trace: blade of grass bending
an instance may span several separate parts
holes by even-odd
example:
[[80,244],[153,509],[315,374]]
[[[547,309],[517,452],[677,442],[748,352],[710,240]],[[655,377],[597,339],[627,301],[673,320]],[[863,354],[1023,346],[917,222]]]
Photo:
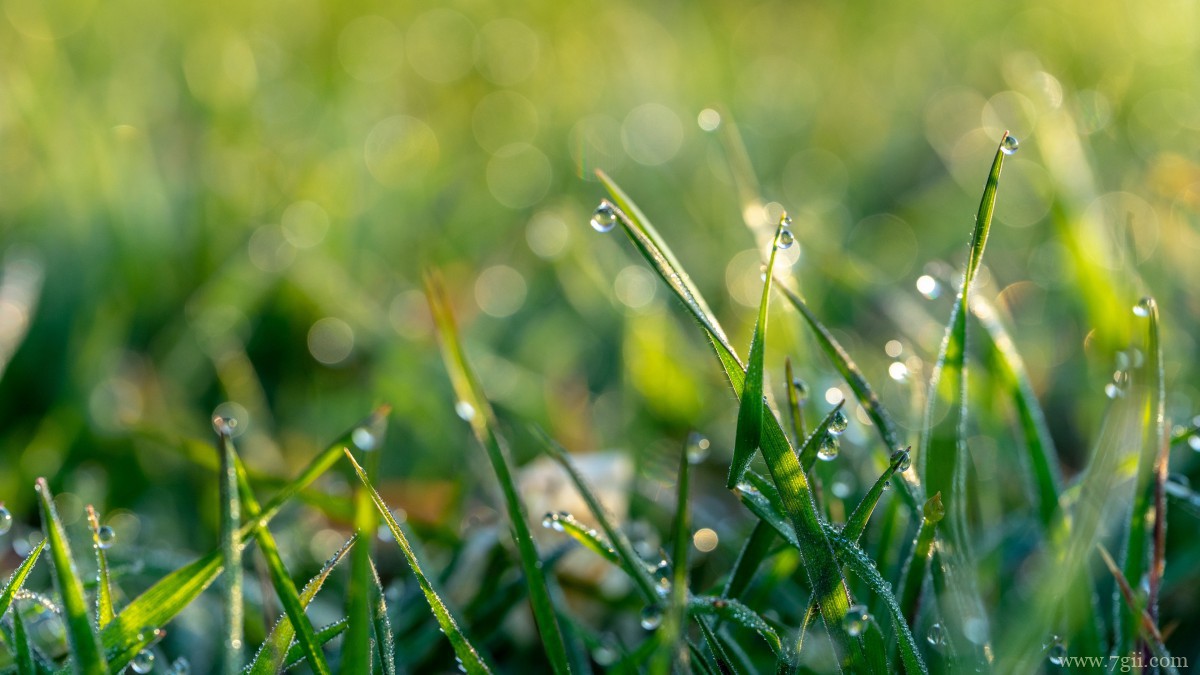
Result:
[[[1140,300],[1134,311],[1147,321],[1147,355],[1144,370],[1134,372],[1134,377],[1140,374],[1146,379],[1141,386],[1146,392],[1142,413],[1143,434],[1137,472],[1133,506],[1127,531],[1123,561],[1124,580],[1132,587],[1140,587],[1142,578],[1148,571],[1152,537],[1147,532],[1147,519],[1152,516],[1153,488],[1156,458],[1166,439],[1164,375],[1158,306],[1152,298],[1147,297]],[[1117,634],[1117,654],[1128,654],[1138,637],[1138,607],[1130,608],[1123,606],[1119,614],[1120,624]],[[1147,604],[1146,610],[1152,617],[1157,615],[1157,607]]]
[[534,434],[541,442],[547,453],[563,468],[606,535],[609,539],[622,567],[633,580],[647,603],[654,603],[658,601],[657,583],[648,570],[645,564],[637,554],[625,533],[616,527],[606,510],[570,458],[569,453],[540,428],[535,426],[532,430]]
[[[295,633],[294,624],[286,612],[275,624],[251,664],[244,672],[254,675],[267,675],[278,673],[283,666]],[[299,602],[302,608],[307,607],[320,589],[333,570],[347,554],[356,539],[356,535],[352,535],[323,565],[320,571],[312,577],[299,594]],[[320,643],[314,630],[314,643]],[[307,649],[297,644],[307,654]]]
[[1097,545],[1097,549],[1107,567],[1113,576],[1127,608],[1136,615],[1138,620],[1136,624],[1141,635],[1160,662],[1161,666],[1169,672],[1178,674],[1178,670],[1173,665],[1174,661],[1171,657],[1165,646],[1163,637],[1159,631],[1153,618],[1139,606],[1133,590],[1109,553],[1103,545]]
[[[317,643],[324,645],[345,632],[347,628],[347,620],[343,618],[331,624],[316,630]],[[283,671],[289,671],[303,663],[307,657],[299,644],[293,644],[288,650]]]
[[764,399],[764,357],[771,283],[773,276],[773,269],[787,220],[785,213],[776,231],[766,268],[757,319],[752,336],[745,379],[740,399],[732,461],[726,487],[733,488],[742,478],[760,444],[764,415],[769,414]]
[[13,606],[13,616],[12,614],[13,630],[14,654],[18,675],[36,675],[37,671],[34,660],[32,649],[26,629],[18,607]]
[[[776,484],[780,487],[784,505],[797,537],[803,544],[799,549],[811,587],[821,602],[822,617],[832,641],[840,668],[844,662],[859,664],[864,662],[861,642],[846,631],[841,621],[849,607],[849,592],[817,512],[808,480],[791,445],[774,415],[764,415],[760,449]],[[613,209],[625,231],[668,284],[693,312],[697,319],[708,332],[708,336],[735,394],[741,396],[747,374],[714,320],[707,314],[697,312],[701,305],[688,299],[674,281],[680,273],[661,268],[659,263],[667,259],[660,246],[649,240],[644,233],[648,224],[638,211],[633,212],[640,222],[636,225],[622,209]],[[620,191],[606,176],[600,176],[615,198]],[[632,203],[620,192],[620,197],[633,209]]]
[[[218,548],[161,579],[127,605],[100,634],[106,653],[113,654],[139,635],[166,624],[215,581],[222,571],[222,551]],[[255,528],[268,525],[281,508],[334,465],[341,456],[343,446],[350,442],[353,431],[359,427],[377,424],[379,419],[386,416],[390,409],[382,405],[363,421],[346,431],[309,462],[296,478],[291,481],[264,505],[260,514],[251,522],[244,524],[238,532],[239,540],[244,543],[252,536]],[[110,660],[110,667],[118,669],[127,664]]]
[[703,616],[696,615],[692,617],[701,630],[702,635],[720,670],[727,675],[741,675],[744,670],[738,668],[732,660],[714,631]]
[[467,673],[490,673],[490,670],[480,655],[463,634],[446,606],[423,571],[405,535],[386,504],[371,484],[364,470],[357,462],[349,450],[345,449],[344,454],[351,464],[368,494],[375,505],[376,509],[387,525],[394,539],[407,561],[439,625],[449,641]]
[[114,613],[107,558],[104,548],[101,544],[100,535],[100,525],[97,515],[93,506],[89,504],[86,508],[88,522],[92,532],[94,549],[96,554],[98,568],[96,598],[96,614],[97,626],[102,629],[113,619]]
[[1037,501],[1037,509],[1042,527],[1048,530],[1054,522],[1054,516],[1058,506],[1062,482],[1055,447],[1047,426],[1043,410],[1038,402],[1020,355],[1010,334],[992,306],[982,297],[975,297],[970,304],[970,310],[983,326],[988,348],[994,353],[997,367],[992,369],[993,375],[999,379],[1012,399],[1017,413],[1024,449],[1027,454]]
[[775,538],[774,532],[770,526],[761,521],[757,521],[754,525],[749,536],[745,541],[726,584],[722,592],[722,596],[728,598],[740,598],[747,589],[762,562],[769,554]]
[[673,528],[672,565],[672,581],[668,609],[659,633],[661,645],[651,665],[651,672],[660,675],[686,667],[686,649],[684,634],[689,603],[688,594],[688,550],[691,539],[690,530],[689,494],[690,490],[690,466],[686,442],[681,450],[676,486],[676,514]]
[[425,275],[426,294],[441,343],[443,359],[460,404],[468,405],[474,412],[468,421],[477,440],[485,449],[503,493],[523,572],[529,584],[530,602],[551,666],[557,675],[571,672],[570,663],[565,642],[542,570],[538,552],[530,531],[527,517],[510,470],[505,441],[496,430],[497,425],[494,413],[466,357],[448,299],[438,277],[431,272]]
[[223,569],[222,600],[223,626],[224,630],[221,649],[222,672],[228,675],[239,672],[243,666],[243,573],[242,560],[243,544],[238,534],[241,523],[241,502],[238,492],[236,453],[232,441],[231,423],[226,418],[216,417],[213,422],[218,438],[217,444],[220,460],[219,482],[220,514],[220,531]]
[[55,508],[52,495],[45,478],[37,478],[36,485],[43,523],[53,563],[55,584],[62,602],[69,646],[74,668],[77,673],[101,675],[109,672],[109,665],[101,648],[92,622],[89,618],[81,581],[71,554],[65,531]]
[[[331,671],[318,644],[311,624],[305,612],[305,605],[302,601],[293,581],[282,560],[275,539],[266,525],[255,527],[254,535],[267,566],[273,587],[283,607],[290,626],[295,633],[308,658],[310,666],[316,673],[328,675]],[[259,513],[260,508],[249,484],[244,466],[235,453],[233,457],[238,484],[248,520],[254,521]]]
[[810,473],[817,462],[819,449],[828,433],[828,429],[835,419],[842,411],[845,401],[838,402],[825,416],[809,436],[803,442],[798,452],[800,464],[806,473]]
[[785,357],[785,373],[788,407],[790,412],[796,444],[801,445],[806,436],[805,425],[803,413],[802,401],[799,394],[798,380],[794,377],[792,362],[790,357]]
[[909,449],[904,449],[893,453],[888,467],[873,485],[853,511],[842,530],[842,537],[856,543],[860,538],[879,500],[894,474],[909,463]]
[[9,578],[0,594],[0,618],[7,611],[17,593],[21,588],[27,576],[39,558],[48,540],[44,538],[30,551],[22,562]]

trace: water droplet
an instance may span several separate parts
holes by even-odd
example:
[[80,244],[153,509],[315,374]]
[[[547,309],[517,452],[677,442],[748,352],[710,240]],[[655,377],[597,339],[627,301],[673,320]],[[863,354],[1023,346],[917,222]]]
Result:
[[640,615],[640,624],[642,628],[649,631],[654,630],[661,625],[663,617],[662,609],[656,605],[651,605],[644,608]]
[[943,646],[945,642],[945,631],[943,627],[940,623],[934,623],[930,628],[926,638],[928,643],[932,646],[937,647]]
[[371,451],[376,447],[378,440],[374,433],[365,427],[358,427],[352,433],[352,441],[357,447],[364,451]]
[[818,450],[818,458],[825,461],[832,461],[838,456],[839,450],[839,443],[837,437],[827,433],[821,440]]
[[237,426],[237,421],[235,418],[219,416],[213,416],[212,422],[215,432],[221,436],[231,436],[234,428]]
[[857,637],[863,633],[871,619],[871,617],[865,605],[851,605],[843,619],[843,625],[846,631],[852,636]]
[[1134,305],[1132,310],[1135,315],[1141,317],[1148,317],[1155,306],[1155,302],[1153,298],[1147,296],[1142,298]]
[[134,657],[130,663],[131,669],[135,672],[141,674],[149,673],[153,669],[155,658],[154,654],[148,650],[142,650]]
[[0,535],[5,534],[10,531],[13,523],[13,518],[9,510],[3,506],[0,506]]
[[598,232],[602,233],[606,233],[612,230],[615,226],[617,222],[617,216],[614,208],[606,202],[602,202],[595,210],[590,221],[591,226]]
[[889,375],[894,381],[903,382],[907,380],[909,375],[909,371],[905,363],[899,361],[895,361],[889,365],[888,371]]
[[806,401],[809,395],[809,389],[807,384],[800,378],[795,378],[792,383],[792,385],[795,390],[798,402],[802,402]]
[[1053,642],[1048,651],[1048,658],[1050,663],[1060,666],[1065,665],[1068,653],[1067,649],[1059,636],[1054,636]]
[[1200,452],[1200,433],[1193,433],[1188,437],[1187,441],[1189,446],[1193,451]]
[[1010,135],[1006,135],[1002,142],[1001,149],[1005,155],[1013,155],[1019,148],[1019,142],[1017,138]]
[[919,293],[927,299],[935,299],[941,295],[941,285],[935,278],[929,275],[921,275],[916,282],[916,287]]
[[461,400],[455,403],[455,412],[462,420],[470,422],[476,416],[476,410],[470,403]]
[[782,249],[788,249],[795,243],[795,235],[788,228],[782,228],[778,234],[776,244],[777,248]]
[[844,413],[839,409],[834,415],[828,426],[828,431],[835,435],[840,435],[845,432],[848,427],[848,419]]
[[779,226],[786,228],[790,227],[793,221],[791,217],[784,211],[781,215],[779,221]]
[[[896,461],[896,459],[901,459],[897,470],[901,472],[906,471],[911,467],[911,458],[910,453],[906,450],[902,450],[892,455],[892,461]],[[902,455],[902,457],[898,456]]]
[[98,547],[102,549],[109,549],[115,543],[116,535],[113,529],[109,525],[104,525],[99,528],[96,535]]
[[556,514],[548,512],[545,515],[542,521],[543,527],[548,529],[553,527],[554,523],[557,519]]
[[1119,386],[1112,382],[1105,384],[1104,390],[1106,397],[1110,399],[1115,399],[1121,397],[1123,393]]
[[698,464],[704,461],[708,457],[711,445],[710,440],[703,435],[697,432],[692,432],[688,437],[686,449],[688,462],[691,464]]
[[565,527],[566,521],[570,520],[572,517],[565,512],[556,513],[552,519],[551,528],[559,532],[565,531]]
[[169,671],[170,675],[190,675],[190,662],[184,657],[178,657],[173,663]]
[[669,595],[672,587],[672,571],[669,562],[663,558],[654,568],[652,573],[656,581],[656,593],[661,597],[665,597]]

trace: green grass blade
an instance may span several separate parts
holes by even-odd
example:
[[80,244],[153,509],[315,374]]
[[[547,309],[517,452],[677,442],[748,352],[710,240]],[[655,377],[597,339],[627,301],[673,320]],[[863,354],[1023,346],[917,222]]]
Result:
[[788,407],[790,414],[796,444],[801,445],[806,436],[805,425],[803,413],[803,401],[801,400],[799,382],[794,376],[791,358],[787,357],[785,361],[785,373]]
[[757,520],[749,536],[745,541],[722,593],[722,597],[739,599],[749,587],[752,580],[759,567],[769,554],[775,538],[774,532],[769,525]]
[[386,596],[376,567],[372,561],[371,569],[373,582],[372,595],[372,621],[374,629],[374,640],[377,650],[383,675],[395,675],[396,671],[395,656],[395,640],[387,609]]
[[18,675],[36,675],[37,671],[34,660],[32,648],[29,639],[19,608],[14,606],[12,615],[13,629],[14,654]]
[[353,466],[360,480],[374,503],[379,514],[383,518],[410,567],[442,631],[450,642],[465,671],[470,675],[491,672],[479,654],[459,628],[448,608],[435,591],[432,584],[422,569],[406,537],[388,507],[370,483],[364,470],[355,460],[349,450],[345,449],[344,454]]
[[55,584],[62,602],[69,646],[74,668],[77,673],[101,675],[108,672],[109,665],[101,648],[92,622],[89,617],[82,584],[72,556],[66,534],[53,503],[53,496],[44,478],[38,478],[36,484],[41,513],[53,563]]
[[856,543],[860,538],[866,527],[868,521],[884,491],[895,473],[909,463],[909,451],[905,449],[893,453],[889,465],[882,475],[876,481],[856,507],[847,521],[842,531],[842,537]]
[[753,631],[763,638],[777,656],[786,657],[785,647],[776,630],[756,612],[738,600],[727,598],[708,596],[698,596],[690,599],[687,604],[687,612],[694,617],[709,617],[741,626]]
[[98,568],[96,598],[96,612],[97,626],[102,629],[112,620],[115,614],[113,606],[109,572],[105,548],[101,545],[99,520],[92,504],[86,507],[88,520],[93,536],[93,545],[96,555]]
[[689,504],[690,492],[690,465],[686,442],[681,452],[676,487],[676,515],[673,529],[672,566],[672,582],[669,606],[659,634],[662,644],[650,671],[664,675],[674,669],[681,669],[686,663],[685,631],[688,606],[688,553],[691,540],[691,524]]
[[236,453],[231,438],[232,429],[228,420],[218,417],[212,421],[218,437],[217,442],[220,460],[219,484],[220,514],[220,530],[223,570],[222,601],[223,623],[223,639],[221,649],[222,672],[231,675],[240,671],[243,666],[244,632],[243,579],[244,572],[242,565],[243,542],[237,533],[241,525],[241,502],[238,490]]
[[[365,488],[361,484],[355,492],[354,523],[357,540],[351,551],[349,584],[346,595],[347,629],[341,652],[341,670],[349,675],[370,675],[372,666],[372,654],[371,637],[373,632],[372,611],[370,597],[372,585],[371,574],[371,552],[374,534],[378,527],[378,520],[373,503]],[[370,453],[366,458],[366,475],[369,482],[377,473],[379,453]]]
[[741,480],[760,444],[764,415],[771,414],[766,408],[764,397],[764,357],[771,283],[773,276],[773,268],[784,230],[786,219],[785,215],[777,229],[767,264],[756,324],[752,336],[745,379],[740,399],[732,461],[726,487],[733,488]]
[[569,453],[540,428],[534,427],[534,434],[541,442],[546,451],[565,471],[611,543],[621,566],[633,580],[647,603],[656,603],[659,599],[656,582],[635,550],[625,533],[616,527],[606,510],[570,458]]
[[[290,625],[294,630],[314,672],[323,675],[329,675],[330,669],[318,644],[310,621],[305,613],[305,606],[282,560],[274,537],[266,526],[255,527],[254,536],[264,557],[275,592],[283,606]],[[258,515],[260,508],[248,482],[244,466],[235,453],[233,457],[238,485],[241,492],[241,502],[244,506],[248,518],[253,521]]]
[[687,646],[690,656],[690,665],[692,665],[695,672],[699,672],[703,675],[719,675],[718,669],[696,643],[688,639]]
[[1153,653],[1160,661],[1167,672],[1178,673],[1164,644],[1163,637],[1159,631],[1153,618],[1147,611],[1142,608],[1130,585],[1106,549],[1101,544],[1097,549],[1107,567],[1114,578],[1125,604],[1126,609],[1135,615],[1138,632],[1147,643]]
[[888,651],[887,642],[884,638],[879,623],[872,618],[864,627],[864,641],[871,671],[879,675],[888,675],[889,671],[888,664]]
[[940,493],[937,493],[925,503],[922,512],[922,520],[910,556],[903,569],[900,584],[900,603],[905,619],[911,626],[914,622],[921,592],[933,547],[937,524],[941,521],[945,513]]
[[813,431],[803,442],[798,453],[800,464],[806,473],[810,474],[818,459],[818,454],[821,444],[829,433],[829,428],[837,416],[844,414],[842,410],[845,402],[844,400],[837,403],[825,416]]
[[[125,646],[137,640],[139,636],[166,624],[215,581],[222,571],[222,552],[219,548],[173,572],[158,581],[127,605],[100,634],[104,648],[110,656],[125,651]],[[258,516],[240,528],[239,537],[243,543],[249,540],[256,528],[266,526],[282,508],[335,464],[342,455],[342,448],[351,441],[353,430],[363,426],[377,424],[390,410],[385,406],[377,409],[364,421],[347,430],[308,463],[299,475],[282,488],[266,503]],[[114,655],[109,661],[112,669],[119,669],[128,663],[118,661]]]
[[585,548],[595,553],[607,561],[619,567],[624,568],[621,557],[616,550],[607,542],[600,538],[599,533],[587,527],[570,514],[562,513],[547,513],[543,520],[543,525],[564,533],[574,539]]
[[[347,620],[343,618],[329,625],[316,630],[316,636],[319,644],[324,645],[345,632],[347,629]],[[289,671],[303,663],[307,659],[303,650],[299,644],[293,644],[287,653],[283,670],[285,672]]]
[[[286,612],[274,625],[252,663],[245,671],[251,675],[269,675],[279,672],[284,664],[295,633],[294,625]],[[308,606],[336,566],[342,561],[353,545],[357,535],[352,535],[323,565],[321,569],[305,586],[298,596],[301,608]],[[314,643],[321,644],[314,631]],[[309,650],[298,644],[307,656]]]
[[41,553],[46,545],[48,540],[44,539],[35,545],[22,562],[9,578],[0,594],[0,617],[2,617],[12,603],[16,594],[21,588],[27,576],[39,558]]
[[460,403],[474,411],[468,420],[477,440],[485,449],[503,493],[523,572],[528,582],[531,606],[551,665],[557,675],[570,673],[570,663],[565,642],[542,570],[542,566],[536,546],[529,529],[529,523],[510,470],[505,442],[496,430],[497,423],[490,404],[466,358],[448,299],[437,277],[432,274],[426,274],[426,294],[440,337],[444,362]]
[[733,675],[740,675],[745,671],[737,667],[726,651],[723,644],[705,618],[700,615],[693,615],[694,620],[700,628],[705,641],[716,662],[722,673]]

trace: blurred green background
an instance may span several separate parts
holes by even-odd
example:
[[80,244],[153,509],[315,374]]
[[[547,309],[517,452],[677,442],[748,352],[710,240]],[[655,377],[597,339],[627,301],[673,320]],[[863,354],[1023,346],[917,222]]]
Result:
[[[257,472],[284,476],[380,402],[395,406],[380,481],[416,524],[453,538],[490,486],[490,473],[454,410],[419,286],[424,267],[442,268],[484,386],[512,425],[518,459],[532,455],[523,420],[541,423],[573,450],[629,450],[648,479],[692,427],[713,437],[712,494],[698,517],[732,538],[741,526],[718,487],[732,440],[735,408],[704,345],[630,247],[587,226],[601,192],[592,170],[610,172],[657,223],[739,345],[749,344],[765,234],[786,208],[799,238],[786,259],[795,282],[910,429],[912,383],[928,377],[952,294],[926,301],[915,283],[924,275],[944,279],[961,260],[994,146],[1007,128],[1022,144],[1006,165],[982,289],[1007,313],[1070,476],[1094,440],[1115,355],[1131,340],[1130,306],[1143,293],[1156,296],[1164,316],[1169,417],[1186,425],[1195,413],[1200,292],[1200,10],[1193,1],[948,3],[516,2],[381,3],[308,0],[191,3],[138,0],[3,0],[0,21],[0,348],[0,496],[21,522],[10,539],[35,526],[32,479],[49,475],[67,519],[82,533],[81,505],[101,507],[128,546],[186,556],[215,544],[216,492],[205,448],[214,412],[239,418],[239,449]],[[819,404],[841,383],[781,304],[767,358],[780,396],[783,355],[791,354]],[[1163,614],[1195,628],[1198,551],[1171,540],[1183,563],[1167,569],[1181,589]],[[1012,437],[980,432],[979,477],[1004,477]],[[870,433],[855,423],[840,472],[869,477]],[[285,552],[302,566],[322,559],[339,540],[306,536]],[[324,533],[348,524],[305,512],[292,525]],[[1186,446],[1173,456],[1174,471],[1187,474],[1196,464]],[[905,363],[907,382],[888,377],[892,362]],[[1173,532],[1195,530],[1186,514]],[[735,539],[713,555],[733,555]]]

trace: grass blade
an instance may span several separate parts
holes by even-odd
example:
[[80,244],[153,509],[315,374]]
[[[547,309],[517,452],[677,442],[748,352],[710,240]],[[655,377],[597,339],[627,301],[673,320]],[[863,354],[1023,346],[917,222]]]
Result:
[[371,568],[373,584],[372,593],[372,621],[374,629],[374,637],[383,675],[395,675],[396,671],[395,656],[395,639],[388,614],[385,593],[376,568],[373,562]]
[[764,397],[764,356],[771,283],[776,255],[786,236],[790,239],[792,235],[785,227],[787,216],[783,215],[777,229],[767,264],[757,319],[752,336],[745,379],[740,399],[732,461],[726,487],[733,488],[741,480],[760,444],[764,415],[771,414],[766,408]]
[[2,617],[12,603],[17,593],[21,588],[27,576],[39,558],[41,553],[46,545],[48,540],[42,539],[30,552],[9,578],[0,594],[0,617]]
[[422,569],[406,537],[388,507],[370,483],[366,473],[347,448],[343,452],[350,462],[380,515],[384,520],[407,561],[442,631],[450,642],[465,671],[470,675],[491,672],[479,654],[459,628],[449,610],[435,591],[430,581]]
[[[371,500],[364,487],[360,485],[354,495],[354,522],[356,541],[351,551],[349,584],[346,595],[347,631],[342,645],[341,670],[350,675],[370,675],[372,664],[371,636],[373,631],[372,612],[370,597],[372,587],[371,572],[371,550],[375,532],[378,527],[378,518]],[[369,481],[377,474],[379,453],[369,453],[366,458],[366,475]]]
[[669,607],[660,634],[662,646],[652,666],[651,672],[663,674],[671,672],[673,662],[677,670],[686,665],[686,645],[684,637],[688,607],[688,553],[691,540],[691,526],[689,504],[690,482],[690,465],[686,442],[680,454],[676,491],[676,512],[672,553],[672,582]]
[[707,596],[697,596],[687,602],[687,612],[694,617],[710,617],[738,625],[753,631],[761,636],[777,656],[787,659],[786,650],[780,637],[775,629],[756,612],[738,600],[727,598]]
[[925,504],[922,510],[922,520],[910,556],[903,569],[900,584],[901,594],[899,599],[903,614],[908,624],[912,625],[915,620],[920,593],[933,549],[933,543],[937,525],[944,516],[945,512],[940,493],[936,493]]
[[[267,675],[279,672],[284,664],[295,633],[294,624],[286,612],[273,627],[253,661],[245,671],[251,675]],[[324,564],[321,569],[305,586],[298,597],[301,608],[307,607],[331,573],[349,551],[354,543],[357,535],[352,535]],[[314,630],[314,643],[321,644]],[[309,650],[298,644],[307,656]]]
[[893,453],[888,467],[873,485],[856,507],[842,530],[842,537],[854,542],[858,541],[866,527],[868,521],[884,491],[895,473],[907,468],[910,460],[908,450],[904,449]]
[[547,513],[542,524],[564,533],[574,539],[585,548],[593,552],[614,565],[624,568],[621,557],[613,547],[601,538],[596,531],[586,527],[570,514],[564,513]]
[[239,672],[243,665],[243,574],[242,561],[243,543],[238,534],[241,523],[241,501],[238,493],[237,466],[236,453],[231,439],[232,429],[229,420],[217,416],[213,422],[218,438],[218,448],[220,460],[219,485],[222,560],[223,566],[222,606],[223,616],[222,671],[228,675]]
[[52,495],[45,478],[38,478],[36,484],[42,518],[48,541],[54,570],[54,581],[62,602],[67,632],[68,643],[75,671],[89,675],[100,675],[108,672],[108,663],[101,649],[93,624],[88,615],[82,584],[71,553],[65,531],[55,508]]
[[802,382],[794,377],[791,357],[786,357],[785,362],[785,373],[787,398],[796,444],[801,445],[806,436],[805,425],[803,413]]
[[721,596],[728,598],[740,598],[748,588],[758,568],[769,554],[773,543],[775,539],[775,535],[771,527],[762,521],[757,521],[754,526],[749,536],[744,543]]
[[496,421],[492,408],[466,358],[444,289],[436,276],[428,273],[425,278],[427,299],[440,337],[444,361],[461,406],[468,406],[475,412],[469,416],[469,422],[478,442],[484,447],[503,492],[515,542],[517,546],[523,572],[529,585],[530,602],[551,665],[557,675],[569,673],[571,669],[565,642],[542,570],[541,562],[529,528],[528,520],[509,467],[505,442],[496,430]]
[[[326,644],[346,631],[347,627],[347,620],[343,618],[329,625],[316,630],[316,635],[318,643],[322,645]],[[299,644],[293,644],[287,653],[284,666],[283,671],[289,671],[303,663],[307,659],[303,650]]]
[[18,675],[36,675],[37,671],[34,660],[32,648],[29,639],[19,608],[14,607],[12,616],[13,630],[14,653]]
[[1142,608],[1127,580],[1103,545],[1098,545],[1097,549],[1107,567],[1113,576],[1128,610],[1135,614],[1137,618],[1136,626],[1141,635],[1167,672],[1178,673],[1169,654],[1164,645],[1164,640],[1157,627],[1153,618]]
[[840,415],[845,415],[842,411],[845,401],[839,402],[831,409],[808,437],[803,442],[798,453],[800,464],[806,473],[810,473],[817,462],[819,450],[821,445],[829,434],[829,428]]
[[97,627],[104,628],[115,616],[113,605],[107,558],[104,545],[102,547],[100,531],[101,527],[95,509],[91,504],[86,507],[88,520],[93,536],[93,547],[96,554],[98,569],[96,599],[96,609]]
[[694,620],[700,628],[703,636],[721,672],[730,675],[739,675],[744,671],[738,668],[732,660],[707,620],[701,615],[693,615]]

